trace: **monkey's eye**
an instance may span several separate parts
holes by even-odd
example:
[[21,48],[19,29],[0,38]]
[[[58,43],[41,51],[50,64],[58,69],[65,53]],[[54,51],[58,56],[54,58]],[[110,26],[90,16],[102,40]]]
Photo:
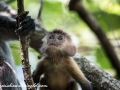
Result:
[[62,37],[58,37],[58,40],[62,40],[63,38]]
[[55,37],[51,36],[50,35],[49,39],[53,39]]

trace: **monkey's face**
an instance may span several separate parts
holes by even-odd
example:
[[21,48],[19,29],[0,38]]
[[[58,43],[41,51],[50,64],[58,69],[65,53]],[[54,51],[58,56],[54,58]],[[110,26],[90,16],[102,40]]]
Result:
[[54,33],[50,34],[46,35],[46,36],[43,40],[43,45],[41,49],[41,52],[44,53],[45,53],[50,56],[53,56],[62,54],[63,50],[62,48],[64,45],[62,44],[64,44],[66,40],[65,35]]
[[65,43],[65,36],[60,34],[52,34],[48,35],[47,39],[47,43],[49,47],[56,48],[60,47],[63,43],[64,41]]
[[57,30],[55,31],[51,32],[53,33],[48,33],[48,35],[46,35],[43,39],[43,44],[41,50],[41,52],[48,55],[49,56],[61,55],[64,56],[62,55],[67,56],[71,56],[75,55],[76,51],[76,48],[74,44],[73,46],[73,42],[72,44],[70,36],[63,32],[64,31]]

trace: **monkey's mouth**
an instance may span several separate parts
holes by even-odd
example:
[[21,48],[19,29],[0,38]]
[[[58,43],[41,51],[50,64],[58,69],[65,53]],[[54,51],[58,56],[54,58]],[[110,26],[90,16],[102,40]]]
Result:
[[57,48],[57,45],[53,43],[51,43],[50,46],[56,46]]

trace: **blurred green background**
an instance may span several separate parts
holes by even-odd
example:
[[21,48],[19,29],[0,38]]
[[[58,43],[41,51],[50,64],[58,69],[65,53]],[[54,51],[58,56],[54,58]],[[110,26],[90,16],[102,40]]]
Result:
[[[91,31],[90,29],[83,20],[79,18],[77,14],[74,12],[70,12],[67,6],[69,1],[70,0],[44,0],[44,5],[42,13],[42,18],[43,24],[46,29],[50,31],[56,28],[61,28],[63,29],[71,35],[74,43],[75,43],[78,49],[78,53],[79,53],[84,56],[89,60],[97,65],[106,71],[113,76],[115,76],[115,71],[111,65],[111,64],[105,54],[104,51],[101,46],[95,35]],[[120,0],[82,0],[84,6],[96,19],[100,25],[103,29],[110,41],[113,45],[118,57],[120,57],[119,52],[120,54]],[[25,10],[27,10],[31,13],[28,14],[32,16],[31,17],[35,19],[37,18],[40,2],[39,0],[24,0],[25,2]],[[15,64],[18,66],[21,65],[20,56],[19,45],[18,41],[17,43],[12,43],[14,42],[10,43],[12,52],[15,60]],[[36,64],[39,60],[37,59],[38,53],[32,49],[30,47],[29,52],[30,62],[34,71]],[[16,0],[8,5],[12,7],[12,8],[16,9],[17,5]]]

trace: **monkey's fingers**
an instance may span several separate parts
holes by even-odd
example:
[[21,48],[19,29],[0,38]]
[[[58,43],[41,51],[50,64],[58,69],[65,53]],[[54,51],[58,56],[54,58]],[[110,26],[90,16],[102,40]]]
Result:
[[33,24],[29,27],[29,31],[27,30],[26,30],[22,33],[21,34],[22,36],[26,36],[32,34],[30,33],[34,32],[35,28],[34,30],[34,25]]
[[31,18],[31,16],[27,16],[24,20],[20,22],[20,26],[26,23],[30,22]]
[[33,31],[34,33],[35,28],[33,23],[32,26],[31,24],[28,28],[27,26],[25,27],[21,27],[19,28],[15,31],[17,35],[24,36],[26,36],[32,33]]
[[[30,29],[28,28],[32,25],[36,26],[35,25],[34,20],[32,19],[30,19],[29,22],[24,21],[24,22],[21,23],[20,27],[22,27],[22,30]],[[34,28],[34,30],[35,30],[35,29]]]

